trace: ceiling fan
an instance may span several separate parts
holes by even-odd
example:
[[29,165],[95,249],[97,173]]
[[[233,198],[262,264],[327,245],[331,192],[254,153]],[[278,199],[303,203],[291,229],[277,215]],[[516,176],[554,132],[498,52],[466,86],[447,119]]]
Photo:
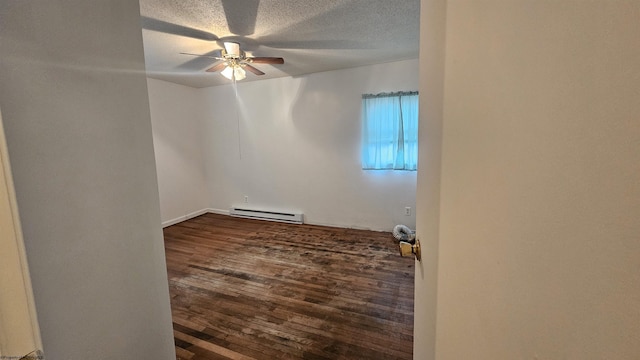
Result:
[[223,76],[230,80],[243,80],[246,76],[246,70],[260,76],[265,74],[265,73],[251,65],[252,63],[259,64],[284,64],[284,59],[280,57],[261,57],[247,56],[245,52],[240,49],[240,44],[236,42],[225,41],[220,57],[206,55],[186,53],[179,53],[181,54],[195,56],[212,58],[221,61],[205,71],[208,72],[215,72],[220,71]]

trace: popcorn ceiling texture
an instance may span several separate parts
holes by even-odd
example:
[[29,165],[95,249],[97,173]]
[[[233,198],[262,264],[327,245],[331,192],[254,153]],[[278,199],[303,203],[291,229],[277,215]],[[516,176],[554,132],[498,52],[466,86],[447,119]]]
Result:
[[245,81],[297,75],[399,60],[418,58],[420,0],[303,0],[291,1],[269,0],[216,0],[212,1],[196,0],[140,0],[146,65],[149,77],[194,87],[204,87],[229,83],[223,76],[203,72],[217,60],[191,57],[179,53],[215,54],[225,40],[238,41],[244,50],[256,56],[276,56],[285,58],[285,65],[255,65],[267,74],[260,77],[250,74]]

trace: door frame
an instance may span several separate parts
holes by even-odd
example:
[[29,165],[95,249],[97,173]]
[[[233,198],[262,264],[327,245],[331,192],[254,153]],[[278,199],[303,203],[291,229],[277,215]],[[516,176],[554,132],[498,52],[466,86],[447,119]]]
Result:
[[42,349],[42,345],[26,254],[18,212],[2,119],[2,115],[0,110],[0,290],[0,319],[0,357],[21,357]]

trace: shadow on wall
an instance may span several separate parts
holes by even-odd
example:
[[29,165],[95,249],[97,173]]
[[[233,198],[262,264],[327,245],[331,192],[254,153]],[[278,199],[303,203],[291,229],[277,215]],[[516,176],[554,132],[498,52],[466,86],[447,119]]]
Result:
[[300,79],[297,93],[291,103],[291,118],[298,134],[304,138],[306,142],[314,144],[318,147],[339,146],[331,151],[339,151],[345,154],[353,151],[353,146],[343,146],[347,144],[359,144],[360,124],[360,109],[359,92],[344,92],[346,80],[334,74],[327,76],[324,72],[322,76],[310,75]]

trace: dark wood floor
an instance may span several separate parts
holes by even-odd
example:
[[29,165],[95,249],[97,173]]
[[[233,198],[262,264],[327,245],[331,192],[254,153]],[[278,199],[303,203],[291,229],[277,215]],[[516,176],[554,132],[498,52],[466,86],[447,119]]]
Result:
[[207,214],[164,229],[177,359],[411,359],[413,338],[413,259],[399,257],[394,238],[388,233],[304,225],[296,225],[236,218],[224,215]]

